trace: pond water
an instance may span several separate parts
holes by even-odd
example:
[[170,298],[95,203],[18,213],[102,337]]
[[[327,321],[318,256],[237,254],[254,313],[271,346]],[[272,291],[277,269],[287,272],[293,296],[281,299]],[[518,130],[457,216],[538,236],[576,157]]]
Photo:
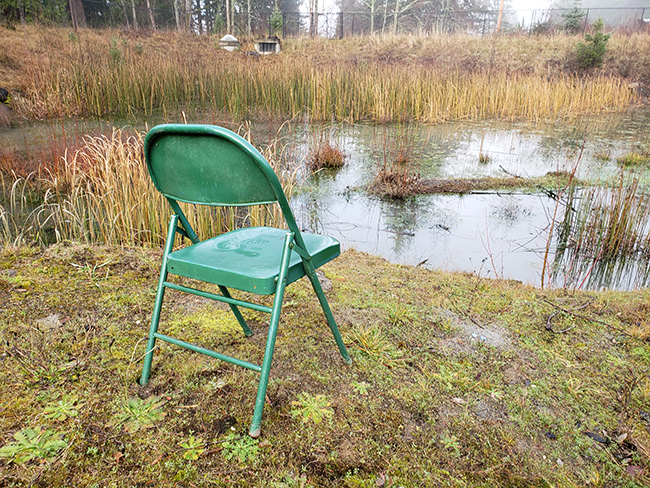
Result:
[[[326,233],[339,239],[343,246],[379,255],[393,262],[448,270],[473,272],[483,276],[513,279],[539,286],[561,287],[635,289],[650,286],[648,261],[638,258],[624,261],[576,264],[574,256],[556,253],[554,236],[546,252],[550,229],[557,202],[544,194],[506,191],[458,195],[423,195],[400,201],[381,198],[367,194],[366,187],[384,162],[390,164],[399,152],[406,153],[423,178],[438,179],[517,175],[523,177],[541,176],[553,171],[572,171],[577,165],[576,174],[582,181],[601,182],[617,178],[621,170],[615,159],[633,151],[650,151],[649,111],[637,110],[627,114],[553,124],[509,123],[495,121],[448,123],[427,126],[417,125],[285,124],[279,132],[269,124],[253,124],[252,129],[258,142],[280,135],[291,147],[292,160],[304,162],[310,150],[319,140],[327,139],[338,145],[346,154],[346,165],[339,170],[308,175],[305,170],[298,192],[291,203],[300,226],[305,230]],[[0,131],[0,146],[18,151],[56,139],[69,140],[90,132],[108,132],[112,123],[78,120],[65,122],[36,124]],[[642,185],[647,185],[650,174],[636,169]],[[120,127],[128,122],[120,121],[113,124]],[[487,156],[487,162],[479,159],[480,154]],[[195,121],[207,121],[196,115]]]
[[[546,268],[544,262],[550,228],[557,203],[544,194],[503,191],[460,195],[423,195],[401,201],[379,198],[364,191],[381,165],[407,146],[422,177],[439,179],[515,175],[526,177],[540,176],[553,171],[571,171],[577,166],[576,175],[582,180],[600,182],[619,177],[621,168],[615,159],[630,152],[650,150],[647,112],[636,112],[625,116],[585,119],[573,124],[510,124],[498,122],[443,124],[432,126],[405,126],[333,125],[293,130],[302,157],[306,157],[309,147],[324,136],[336,142],[346,154],[346,165],[338,171],[324,171],[306,178],[299,194],[293,198],[292,205],[299,223],[304,229],[329,234],[339,239],[343,245],[382,256],[393,262],[457,271],[469,271],[485,276],[513,279],[540,286],[544,275],[544,286],[564,287],[634,289],[650,285],[647,260],[629,259],[625,261],[576,264],[575,258],[568,253],[555,254],[555,238],[550,241]],[[636,170],[643,185],[649,180],[645,171]],[[488,163],[479,162],[479,154],[488,155]]]

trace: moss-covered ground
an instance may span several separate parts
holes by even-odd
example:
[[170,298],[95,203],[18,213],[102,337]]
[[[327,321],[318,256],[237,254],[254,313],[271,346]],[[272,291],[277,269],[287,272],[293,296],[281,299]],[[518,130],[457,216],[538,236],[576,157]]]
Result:
[[[227,486],[291,487],[576,486],[648,486],[650,482],[650,397],[649,292],[576,292],[539,290],[520,283],[390,264],[379,258],[349,250],[324,267],[323,284],[354,363],[349,367],[342,362],[308,282],[302,280],[288,287],[259,440],[248,438],[258,374],[165,344],[157,348],[151,382],[145,387],[137,385],[157,280],[160,251],[59,245],[48,248],[5,249],[0,255],[0,486],[74,487]],[[226,308],[169,291],[160,330],[257,363],[261,361],[267,324],[264,314],[246,313],[255,334],[247,340]]]

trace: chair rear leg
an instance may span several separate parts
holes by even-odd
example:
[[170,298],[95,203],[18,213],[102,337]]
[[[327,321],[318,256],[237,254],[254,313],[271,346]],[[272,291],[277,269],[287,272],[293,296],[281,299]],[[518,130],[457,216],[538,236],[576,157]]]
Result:
[[334,337],[339,350],[346,364],[351,364],[352,362],[332,313],[317,275],[313,266],[311,263],[307,262],[305,265],[307,275],[311,282],[322,308],[331,331]]
[[[246,322],[237,306],[233,304],[229,304],[230,308],[237,319],[246,337],[249,337],[253,335],[253,333]],[[224,296],[228,298],[232,298],[231,295],[226,287],[221,285],[218,285],[221,292]]]
[[167,239],[164,252],[159,281],[149,334],[149,337],[146,350],[142,375],[138,383],[145,386],[149,381],[151,367],[156,339],[155,335],[157,332],[165,289],[164,283],[167,277],[167,257],[172,250],[179,216],[175,214],[171,216],[168,232]]
[[286,285],[286,275],[291,254],[290,245],[293,239],[293,234],[288,233],[285,239],[284,248],[274,301],[270,322],[264,357],[262,365],[260,381],[256,398],[254,413],[252,422],[249,431],[249,435],[254,438],[259,437],[261,430],[261,421],[268,383],[270,371],[274,350],[284,293]]

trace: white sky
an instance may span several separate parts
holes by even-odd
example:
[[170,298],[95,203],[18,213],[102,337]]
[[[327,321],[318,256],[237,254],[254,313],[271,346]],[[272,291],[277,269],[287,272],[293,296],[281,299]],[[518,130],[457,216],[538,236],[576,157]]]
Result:
[[[551,0],[506,0],[506,4],[509,4],[509,10],[518,10],[518,20],[525,19],[527,23],[534,9],[548,9]],[[335,12],[340,11],[336,5],[336,0],[319,0],[320,8],[318,9],[322,12]],[[301,5],[301,10],[307,12],[308,12],[308,2],[304,0]]]

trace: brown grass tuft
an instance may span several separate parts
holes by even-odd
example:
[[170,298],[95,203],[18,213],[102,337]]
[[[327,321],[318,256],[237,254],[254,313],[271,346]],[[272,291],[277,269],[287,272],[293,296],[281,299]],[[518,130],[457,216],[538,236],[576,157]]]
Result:
[[308,166],[311,171],[317,171],[323,169],[334,169],[342,167],[345,161],[345,153],[338,147],[333,145],[328,141],[320,143],[316,149],[310,154],[308,161]]

